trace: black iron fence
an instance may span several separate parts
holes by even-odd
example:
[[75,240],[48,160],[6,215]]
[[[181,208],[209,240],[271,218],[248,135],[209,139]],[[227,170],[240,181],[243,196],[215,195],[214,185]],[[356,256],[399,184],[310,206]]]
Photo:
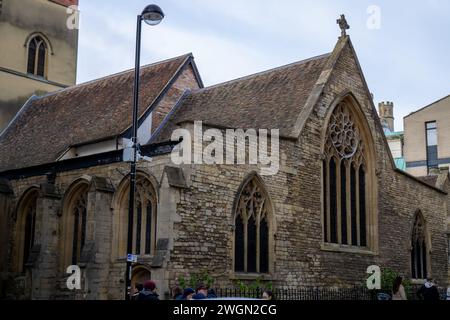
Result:
[[[303,287],[305,288],[287,289],[274,289],[273,294],[276,300],[387,300],[391,298],[391,293],[388,291],[383,291],[369,290],[363,287],[339,288],[317,288]],[[218,298],[226,297],[233,298],[261,298],[264,290],[260,289],[249,290],[247,289],[243,290],[235,288],[219,288],[214,290]],[[416,293],[420,286],[414,286],[406,289],[407,296],[408,300],[417,300],[419,299]],[[446,289],[439,289],[441,299],[445,299],[446,295]]]

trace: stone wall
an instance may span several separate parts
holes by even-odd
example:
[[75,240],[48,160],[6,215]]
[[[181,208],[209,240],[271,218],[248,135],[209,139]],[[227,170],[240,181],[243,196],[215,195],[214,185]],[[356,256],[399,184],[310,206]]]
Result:
[[[431,273],[442,286],[448,282],[448,247],[446,234],[449,195],[395,170],[376,112],[350,46],[346,45],[336,64],[330,79],[308,119],[298,141],[291,139],[282,139],[280,146],[281,161],[279,174],[261,177],[273,205],[273,245],[269,263],[271,272],[262,279],[273,283],[276,287],[291,288],[302,286],[332,286],[363,285],[367,267],[374,264],[394,269],[407,278],[411,277],[410,264],[411,234],[416,213],[419,209],[425,217],[431,241]],[[6,201],[13,209],[23,193],[32,186],[39,186],[41,193],[38,201],[39,221],[36,243],[41,244],[40,255],[31,269],[32,285],[23,284],[24,292],[32,288],[32,297],[36,299],[48,298],[63,299],[73,298],[118,299],[123,298],[125,259],[113,254],[117,235],[118,194],[130,168],[125,162],[58,173],[53,192],[46,193],[48,182],[45,176],[13,180],[11,184],[14,194],[7,198],[0,194],[0,201]],[[167,167],[172,165],[168,154],[140,164],[138,169],[150,177],[158,194],[157,250],[153,256],[140,257],[139,264],[147,268],[163,294],[182,276],[187,277],[206,271],[215,279],[215,286],[232,286],[234,280],[255,281],[258,275],[241,275],[233,273],[233,247],[234,203],[244,180],[260,168],[252,165],[181,165],[184,182],[174,181]],[[323,246],[322,221],[322,145],[327,117],[336,98],[350,90],[366,118],[372,137],[376,157],[375,168],[376,201],[373,209],[377,222],[370,226],[375,239],[370,250],[356,250],[352,248],[339,248],[332,250]],[[90,184],[88,200],[88,240],[93,244],[83,266],[83,289],[78,292],[69,292],[65,286],[64,266],[60,267],[61,253],[55,246],[62,240],[62,222],[64,197],[72,184],[82,177]],[[10,297],[15,291],[10,289],[20,283],[29,283],[26,276],[15,274],[10,263],[8,278]],[[12,226],[8,243],[13,244],[18,231]],[[108,188],[99,187],[95,183],[99,178]]]

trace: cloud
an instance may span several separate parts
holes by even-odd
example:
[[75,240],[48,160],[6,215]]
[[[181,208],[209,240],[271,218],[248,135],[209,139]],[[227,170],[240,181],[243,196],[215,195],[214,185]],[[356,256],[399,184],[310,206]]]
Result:
[[[378,101],[389,100],[395,103],[396,127],[402,129],[402,117],[415,109],[449,93],[448,76],[450,61],[447,56],[450,46],[449,42],[450,22],[446,16],[450,7],[449,1],[429,0],[421,3],[385,1],[333,1],[329,0],[313,1],[223,0],[161,0],[159,4],[167,14],[162,24],[152,28],[144,25],[142,37],[142,64],[150,63],[190,52],[194,54],[205,84],[210,85],[243,76],[331,51],[340,33],[335,21],[340,13],[345,13],[351,27],[349,31],[370,88]],[[107,13],[103,10],[104,0],[81,1],[81,22],[78,73],[78,82],[86,81],[134,67],[136,14],[146,5],[146,1],[126,1],[110,0]],[[368,17],[367,7],[376,3],[381,9],[381,30],[369,30],[366,25]]]

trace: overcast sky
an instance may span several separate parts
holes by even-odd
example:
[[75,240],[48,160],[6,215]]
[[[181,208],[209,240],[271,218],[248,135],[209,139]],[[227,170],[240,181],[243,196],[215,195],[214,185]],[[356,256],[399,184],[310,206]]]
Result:
[[[450,0],[397,1],[333,0],[302,1],[296,0],[154,0],[166,14],[164,21],[156,27],[143,26],[142,65],[192,52],[205,85],[211,85],[332,51],[340,32],[335,20],[344,12],[351,27],[349,32],[370,89],[377,101],[395,101],[396,130],[403,129],[403,116],[450,93]],[[83,82],[128,69],[134,67],[134,56],[136,16],[150,2],[146,0],[80,0],[80,26],[77,83]]]

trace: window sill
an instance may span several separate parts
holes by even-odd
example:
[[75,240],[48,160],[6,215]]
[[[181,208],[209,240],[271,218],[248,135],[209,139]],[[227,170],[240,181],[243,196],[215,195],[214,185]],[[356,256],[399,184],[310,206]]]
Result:
[[323,243],[321,246],[321,250],[324,251],[342,253],[348,253],[359,254],[370,255],[374,256],[377,254],[368,248],[362,247],[357,247],[345,245],[337,244]]
[[48,81],[48,80],[45,76],[41,76],[31,73],[27,73],[27,76],[30,78],[41,81],[43,80],[44,81]]
[[230,277],[230,279],[235,280],[255,280],[270,281],[274,280],[274,277],[270,274],[247,273],[232,273]]

